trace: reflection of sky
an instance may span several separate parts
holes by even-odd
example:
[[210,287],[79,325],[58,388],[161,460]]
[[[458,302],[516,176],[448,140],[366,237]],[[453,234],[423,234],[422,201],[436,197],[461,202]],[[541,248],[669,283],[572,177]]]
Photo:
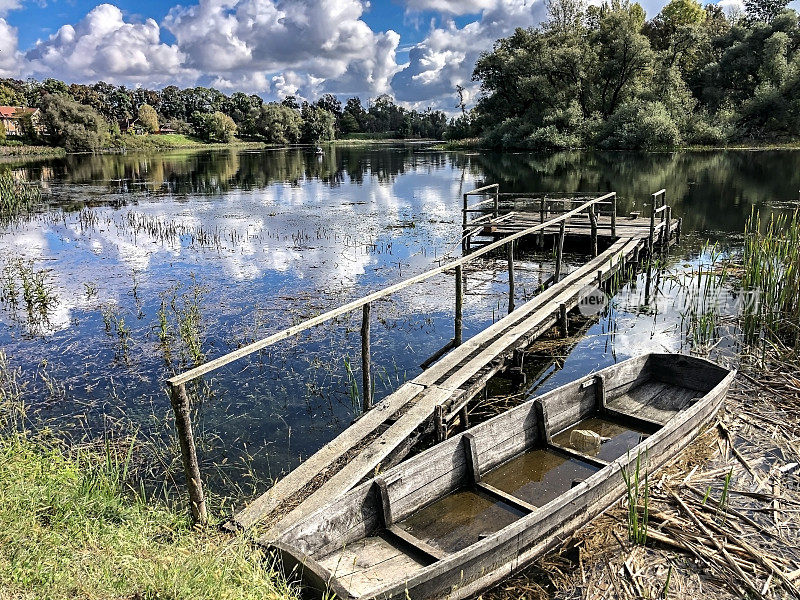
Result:
[[[164,365],[157,332],[160,298],[178,283],[177,308],[192,291],[192,274],[203,291],[201,308],[205,357],[212,358],[351,299],[431,268],[443,255],[460,253],[460,210],[463,192],[483,182],[483,172],[454,155],[426,152],[418,155],[386,149],[358,159],[368,166],[357,173],[340,168],[335,175],[315,175],[316,164],[304,164],[293,151],[232,155],[175,157],[130,163],[131,157],[93,157],[56,169],[49,185],[57,202],[53,209],[0,231],[0,256],[33,258],[38,268],[47,268],[59,300],[46,328],[33,337],[17,315],[0,309],[0,344],[30,380],[34,411],[43,417],[57,417],[93,434],[105,426],[104,414],[148,425],[160,433],[169,408],[161,386],[171,371]],[[211,381],[216,397],[200,408],[199,429],[207,459],[239,461],[245,451],[256,456],[255,469],[273,474],[319,447],[349,423],[353,415],[345,359],[354,365],[354,380],[359,382],[359,314],[329,324],[222,370]],[[373,305],[373,345],[377,397],[381,397],[418,372],[420,363],[453,337],[453,277],[445,274]],[[667,296],[657,298],[657,318],[634,311],[643,285],[623,294],[615,300],[615,335],[610,339],[607,321],[594,325],[547,385],[551,386],[646,350],[678,349],[680,313]],[[500,258],[466,270],[465,336],[472,335],[507,313],[505,259]],[[552,272],[550,261],[518,259],[517,306]],[[105,324],[103,314],[123,319],[130,332],[128,353],[121,357],[121,336]],[[114,180],[131,172],[148,184],[122,194]],[[53,398],[44,381],[53,377],[62,381],[66,392]],[[339,160],[356,160],[339,149]]]

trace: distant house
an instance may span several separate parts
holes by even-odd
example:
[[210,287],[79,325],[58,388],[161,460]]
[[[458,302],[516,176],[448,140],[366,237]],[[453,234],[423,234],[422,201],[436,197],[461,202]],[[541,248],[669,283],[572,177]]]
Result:
[[26,119],[30,119],[30,123],[35,133],[40,134],[44,134],[44,127],[41,121],[40,109],[36,108],[17,106],[0,106],[0,119],[7,135],[20,137],[26,135],[25,126]]
[[159,135],[164,135],[173,134],[177,133],[177,130],[173,128],[169,127],[161,127],[159,131],[158,132]]
[[144,135],[148,133],[147,129],[144,126],[137,122],[139,119],[122,119],[118,121],[121,134],[122,133],[128,133],[134,135]]

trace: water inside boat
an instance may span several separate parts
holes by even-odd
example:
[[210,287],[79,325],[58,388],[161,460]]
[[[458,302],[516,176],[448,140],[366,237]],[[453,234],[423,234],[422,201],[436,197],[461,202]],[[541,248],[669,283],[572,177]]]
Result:
[[[557,444],[577,451],[581,451],[587,455],[609,462],[627,453],[648,437],[648,432],[641,428],[637,428],[628,424],[623,424],[612,419],[597,415],[585,419],[554,436],[551,440]],[[595,448],[579,447],[571,441],[571,435],[573,431],[584,431],[586,430],[594,432],[603,440]]]
[[505,527],[526,514],[520,510],[479,490],[462,489],[448,495],[428,505],[396,525],[429,545],[449,553],[456,552]]
[[582,481],[597,471],[599,467],[576,458],[570,457],[550,448],[537,448],[524,453],[497,467],[482,476],[480,480],[534,506],[541,507],[570,489],[577,482]]

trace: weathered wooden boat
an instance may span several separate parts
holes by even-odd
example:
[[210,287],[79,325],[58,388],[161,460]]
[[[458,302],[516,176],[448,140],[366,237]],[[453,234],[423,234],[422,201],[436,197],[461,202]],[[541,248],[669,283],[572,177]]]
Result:
[[703,359],[675,354],[649,354],[622,362],[554,390],[455,436],[368,481],[287,529],[272,545],[281,553],[284,571],[318,593],[336,594],[339,598],[394,599],[464,598],[504,578],[565,538],[623,496],[626,489],[622,469],[633,469],[637,459],[651,472],[672,458],[715,418],[735,373]]

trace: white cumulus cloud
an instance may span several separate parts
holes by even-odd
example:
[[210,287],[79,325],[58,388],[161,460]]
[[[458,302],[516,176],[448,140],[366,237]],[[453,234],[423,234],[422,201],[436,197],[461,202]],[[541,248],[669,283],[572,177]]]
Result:
[[[443,26],[433,26],[424,40],[410,49],[409,60],[393,78],[391,84],[397,98],[409,102],[430,102],[438,105],[443,109],[452,111],[456,101],[455,85],[464,85],[473,96],[478,87],[470,80],[475,63],[481,52],[491,49],[495,40],[509,35],[518,27],[537,26],[545,16],[544,0],[497,0],[482,2],[474,0],[465,4],[487,4],[479,19],[459,28],[453,20],[447,20]],[[413,0],[415,5],[442,5],[445,0],[434,0],[427,2]]]
[[110,82],[135,83],[154,85],[173,83],[187,75],[182,70],[183,55],[176,45],[170,45],[160,42],[160,26],[151,18],[140,24],[126,22],[120,9],[110,4],[99,4],[75,25],[66,24],[46,40],[37,42],[35,46],[26,53],[27,67],[34,75],[90,81],[105,80]]
[[400,38],[394,31],[375,33],[361,18],[365,6],[358,0],[201,0],[198,5],[172,8],[163,24],[174,34],[177,44],[186,55],[187,66],[232,82],[252,72],[273,75],[273,89],[282,90],[294,87],[297,93],[308,96],[322,82],[329,82],[329,87],[343,92],[369,94],[388,90],[389,80],[395,71],[394,53]]
[[8,24],[4,18],[0,18],[0,76],[9,77],[20,77],[21,54],[18,49],[18,40],[17,29]]

